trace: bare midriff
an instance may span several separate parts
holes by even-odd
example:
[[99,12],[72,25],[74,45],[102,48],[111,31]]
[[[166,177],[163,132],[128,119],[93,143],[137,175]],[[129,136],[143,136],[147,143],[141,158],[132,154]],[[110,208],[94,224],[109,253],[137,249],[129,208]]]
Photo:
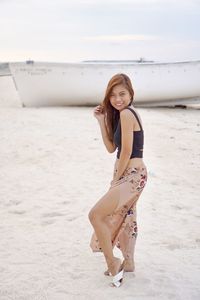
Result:
[[[136,158],[131,158],[128,163],[127,168],[133,167],[134,168],[141,168],[145,166],[144,162],[142,158],[140,158],[134,157]],[[115,163],[115,168],[117,168],[119,161],[119,160],[117,157]]]

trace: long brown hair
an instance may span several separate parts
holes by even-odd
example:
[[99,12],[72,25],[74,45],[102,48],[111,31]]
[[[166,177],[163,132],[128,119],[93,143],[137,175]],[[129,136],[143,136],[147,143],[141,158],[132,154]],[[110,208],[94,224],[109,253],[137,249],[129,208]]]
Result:
[[125,74],[121,73],[120,73],[113,76],[108,83],[105,94],[104,100],[103,100],[101,105],[103,109],[105,122],[109,138],[113,143],[113,139],[115,128],[119,119],[119,111],[112,106],[110,102],[110,96],[114,87],[121,84],[128,90],[131,96],[131,100],[129,104],[130,105],[132,104],[134,96],[134,92],[130,78]]

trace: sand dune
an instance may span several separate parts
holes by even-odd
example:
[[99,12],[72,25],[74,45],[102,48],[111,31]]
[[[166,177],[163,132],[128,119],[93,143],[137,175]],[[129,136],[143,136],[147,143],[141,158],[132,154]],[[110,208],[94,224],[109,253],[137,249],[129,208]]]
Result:
[[[200,110],[186,109],[139,109],[145,130],[145,145],[144,160],[149,172],[149,180],[138,204],[138,222],[139,232],[136,251],[136,273],[125,274],[123,285],[118,289],[109,288],[109,279],[103,275],[105,264],[102,254],[93,254],[88,246],[92,230],[87,217],[89,209],[107,190],[111,180],[116,153],[112,154],[107,153],[102,142],[97,122],[92,115],[92,108],[1,108],[0,137],[1,141],[0,156],[0,221],[0,300],[39,300],[114,299],[137,300],[166,299],[195,300],[200,299],[199,279],[200,275],[200,239],[199,235],[200,221],[199,199],[200,157],[199,145],[200,141]],[[116,249],[116,255],[121,255]]]

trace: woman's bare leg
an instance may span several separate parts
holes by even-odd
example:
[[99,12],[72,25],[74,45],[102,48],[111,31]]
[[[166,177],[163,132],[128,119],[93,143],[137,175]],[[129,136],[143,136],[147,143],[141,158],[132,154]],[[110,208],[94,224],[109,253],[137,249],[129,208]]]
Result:
[[138,232],[137,223],[136,216],[137,218],[136,211],[136,202],[129,210],[125,222],[125,226],[119,237],[120,251],[121,249],[124,259],[124,271],[129,272],[133,272],[135,268],[134,259],[135,246]]
[[[118,238],[119,245],[120,245],[119,249],[121,250],[124,260],[123,261],[123,268],[125,272],[134,272],[135,268],[134,259],[134,254],[135,246],[137,235],[137,231],[136,210],[136,202],[128,211],[124,221],[122,221],[126,223],[125,224]],[[115,214],[115,224],[116,224],[121,221],[119,214],[117,217]],[[111,224],[107,223],[113,236],[113,228],[109,225]],[[105,275],[109,275],[109,269],[104,272]],[[118,216],[118,221],[117,219]]]
[[112,214],[117,207],[121,193],[120,192],[120,187],[115,187],[108,191],[97,203],[91,210],[89,214],[89,218],[92,225],[93,226],[98,239],[106,260],[109,269],[113,276],[114,275],[119,271],[119,269],[121,264],[120,260],[114,257],[113,252],[112,246],[111,233],[106,221],[106,217],[110,214]]

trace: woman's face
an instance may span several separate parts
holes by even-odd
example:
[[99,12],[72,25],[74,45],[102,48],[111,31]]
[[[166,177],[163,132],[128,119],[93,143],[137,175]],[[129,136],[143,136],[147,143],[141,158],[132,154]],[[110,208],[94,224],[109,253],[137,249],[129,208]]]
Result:
[[128,106],[131,100],[131,96],[128,90],[124,85],[120,84],[121,85],[117,85],[114,87],[113,88],[109,98],[110,100],[111,105],[116,109],[120,111],[124,109],[124,108]]

